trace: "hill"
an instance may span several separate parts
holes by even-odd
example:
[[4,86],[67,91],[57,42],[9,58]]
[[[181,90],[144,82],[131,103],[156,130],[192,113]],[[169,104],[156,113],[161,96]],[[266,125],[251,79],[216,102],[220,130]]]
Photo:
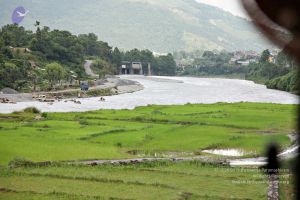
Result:
[[135,48],[144,49],[149,49],[158,52],[171,52],[181,50],[185,50],[189,51],[197,49],[202,49],[211,50],[216,49],[239,50],[252,50],[261,51],[269,46],[253,28],[247,20],[233,15],[218,8],[199,3],[193,0],[83,0],[79,1],[63,0],[40,1],[34,0],[2,0],[0,5],[4,12],[0,12],[0,26],[10,23],[11,12],[20,4],[30,11],[28,15],[21,25],[33,30],[35,30],[33,25],[37,19],[44,25],[50,25],[51,29],[57,29],[68,30],[75,34],[92,32],[97,34],[101,40],[106,41],[111,45],[120,47],[126,50]]

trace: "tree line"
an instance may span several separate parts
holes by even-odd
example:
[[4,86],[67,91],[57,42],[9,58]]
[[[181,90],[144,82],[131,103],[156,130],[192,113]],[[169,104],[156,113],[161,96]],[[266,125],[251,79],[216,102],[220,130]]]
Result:
[[296,60],[283,51],[279,52],[279,53],[275,58],[275,62],[270,62],[269,58],[270,58],[271,54],[269,50],[264,50],[260,57],[259,62],[255,63],[251,63],[246,70],[246,79],[253,80],[261,80],[261,82],[265,84],[268,88],[281,90],[295,93],[299,93],[298,82],[299,80]]
[[87,79],[83,66],[84,60],[89,59],[95,60],[93,66],[102,77],[108,74],[117,74],[121,65],[123,60],[130,61],[151,62],[154,74],[161,75],[175,75],[176,64],[171,54],[164,56],[155,57],[151,51],[134,49],[129,51],[120,51],[117,47],[113,48],[107,43],[99,40],[94,33],[75,35],[67,31],[59,30],[50,30],[48,26],[43,26],[37,21],[35,25],[37,30],[35,32],[27,30],[24,27],[13,24],[3,26],[0,30],[0,88],[9,87],[18,90],[28,91],[33,90],[37,87],[41,90],[47,90],[62,82],[72,81],[75,77],[79,80],[83,80]]
[[177,75],[190,76],[230,76],[241,75],[238,77],[244,77],[248,80],[252,80],[259,83],[265,84],[268,88],[281,90],[296,93],[300,90],[297,88],[298,74],[296,61],[282,50],[279,54],[274,57],[271,54],[269,50],[264,50],[257,60],[249,62],[249,65],[242,65],[230,61],[235,55],[231,52],[222,51],[220,52],[207,51],[185,52],[175,52],[174,55],[175,59],[184,66],[184,70],[181,66],[177,70]]

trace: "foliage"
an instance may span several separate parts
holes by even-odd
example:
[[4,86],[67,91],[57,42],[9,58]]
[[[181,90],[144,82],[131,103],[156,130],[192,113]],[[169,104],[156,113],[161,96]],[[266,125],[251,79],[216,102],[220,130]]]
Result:
[[[130,158],[134,156],[129,153],[135,151],[140,157],[147,157],[156,155],[170,159],[171,157],[194,153],[201,154],[201,150],[210,147],[241,149],[248,152],[255,152],[260,156],[264,150],[265,144],[275,140],[280,144],[282,149],[291,144],[287,136],[295,127],[296,117],[294,113],[297,108],[293,105],[286,105],[251,103],[244,103],[228,104],[220,103],[211,105],[155,106],[140,107],[133,110],[103,110],[80,113],[48,113],[47,118],[40,121],[33,121],[34,115],[26,113],[2,114],[0,124],[0,164],[5,165],[9,164],[12,168],[0,167],[0,183],[1,187],[0,196],[4,199],[100,199],[116,198],[121,199],[180,199],[187,196],[192,199],[245,199],[249,198],[258,199],[266,199],[266,190],[267,186],[259,170],[253,168],[249,170],[228,167],[223,165],[201,163],[200,161],[175,162],[163,161],[128,164],[110,164],[95,166],[72,165],[52,161],[75,160]],[[224,158],[215,158],[222,163]],[[258,181],[253,184],[248,184],[249,181]],[[289,187],[285,184],[284,191]],[[14,159],[19,157],[24,159]],[[32,163],[42,161],[42,163]]]
[[277,89],[295,93],[298,91],[297,84],[298,79],[296,70],[297,64],[293,58],[282,51],[275,57],[274,62],[270,50],[264,50],[259,58],[256,62],[250,62],[248,66],[238,65],[229,61],[234,58],[234,54],[229,52],[224,51],[218,52],[208,51],[182,52],[184,51],[174,53],[175,58],[179,64],[177,71],[177,75],[202,76],[214,76],[237,77],[242,77],[248,80],[252,80],[262,84],[266,84],[268,88]]
[[25,167],[33,166],[34,165],[33,162],[22,158],[16,158],[14,159],[8,163],[8,165],[10,168]]
[[46,26],[42,27],[40,22],[35,22],[36,32],[26,31],[23,27],[16,25],[6,25],[1,28],[0,33],[0,88],[7,87],[22,91],[32,91],[50,89],[57,87],[59,83],[67,85],[71,84],[75,74],[77,80],[82,80],[86,79],[83,63],[86,58],[93,58],[94,62],[93,67],[102,79],[107,74],[113,75],[117,74],[123,61],[139,61],[144,63],[143,68],[146,73],[147,63],[152,63],[154,74],[169,75],[174,75],[175,71],[176,65],[171,55],[156,58],[151,51],[134,49],[126,52],[121,52],[117,47],[113,48],[105,42],[99,41],[97,36],[92,33],[86,34],[74,35],[67,31],[53,30]]
[[63,68],[60,64],[56,63],[51,63],[47,65],[46,66],[46,72],[47,76],[46,76],[48,79],[51,85],[51,89],[57,82],[59,82],[64,78],[65,74],[65,72]]
[[[0,44],[3,43],[2,45],[5,46],[10,47],[8,46],[15,47],[20,47],[25,46],[23,47],[28,47],[29,43],[33,37],[32,32],[30,31],[26,31],[24,27],[13,25],[6,25],[1,28],[0,35],[1,40]],[[1,48],[1,44],[0,46]]]
[[[45,88],[45,79],[49,81],[51,88],[61,81],[67,82],[71,80],[72,71],[76,73],[78,79],[83,79],[85,75],[83,67],[84,57],[98,55],[96,56],[104,60],[112,66],[112,56],[111,47],[106,43],[98,40],[97,36],[91,33],[87,35],[83,34],[78,36],[73,35],[67,31],[53,30],[51,31],[49,27],[42,27],[40,22],[35,22],[36,32],[26,31],[23,27],[16,25],[7,25],[2,27],[0,31],[0,78],[0,88],[5,87],[11,87],[18,90],[30,89],[31,86],[35,91],[37,86],[41,89]],[[38,66],[38,68],[30,66],[29,62]]]
[[[201,150],[214,147],[240,149],[256,156],[262,155],[266,144],[274,139],[283,149],[290,145],[290,141],[287,135],[295,129],[295,114],[296,106],[287,105],[249,103],[223,104],[204,105],[164,106],[150,106],[137,108],[133,110],[102,110],[83,113],[47,113],[47,117],[42,120],[36,121],[36,114],[22,112],[11,114],[2,114],[0,124],[0,164],[6,164],[14,158],[20,157],[34,161],[63,160],[108,159],[129,158],[136,156],[146,157],[156,155],[165,157],[188,154],[192,155],[201,153]],[[136,152],[134,156],[132,152]]]
[[112,63],[113,63],[117,66],[121,66],[122,62],[122,54],[118,48],[116,47],[115,47],[112,53]]
[[[206,199],[210,200],[223,199],[252,199],[261,200],[267,198],[267,184],[259,169],[234,169],[224,166],[204,164],[199,161],[181,162],[158,161],[138,164],[118,165],[86,166],[57,164],[41,167],[35,166],[31,166],[8,169],[0,169],[0,180],[2,189],[0,194],[3,199],[9,200],[21,199],[28,200],[45,199],[50,200],[54,199],[67,200],[116,199],[146,199]],[[256,184],[251,184],[253,180]]]
[[198,51],[189,53],[185,52],[176,52],[175,55],[176,55],[175,59],[179,59],[185,67],[184,71],[178,71],[179,76],[180,75],[205,76],[214,75],[222,75],[241,74],[245,73],[245,68],[241,66],[231,65],[229,62],[233,55],[232,53],[224,51],[219,52],[207,51],[202,52]]
[[293,92],[299,94],[299,87],[298,89],[299,81],[299,76],[297,75],[297,71],[291,71],[291,72],[283,76],[276,78],[273,79],[266,82],[267,87],[270,88],[286,91]]
[[117,66],[111,63],[106,61],[106,60],[101,59],[97,59],[93,61],[92,66],[91,66],[94,71],[99,74],[99,77],[100,79],[105,77],[105,75],[113,75],[117,73]]
[[176,68],[176,64],[174,60],[172,55],[170,54],[166,55],[168,56],[159,56],[156,60],[156,64],[154,68],[153,69],[154,73],[157,73],[159,75],[168,75],[170,76],[175,75]]
[[56,30],[50,31],[49,27],[43,27],[42,29],[38,26],[35,35],[34,33],[35,38],[31,41],[30,50],[35,51],[42,53],[46,59],[58,61],[64,63],[74,63],[81,64],[83,60],[83,47],[80,43],[80,40],[69,32],[67,31],[62,31]]
[[254,76],[258,76],[263,77],[268,80],[270,80],[277,77],[285,75],[290,72],[288,68],[279,66],[273,63],[265,62],[263,63],[251,63],[248,68],[247,75],[249,77]]
[[44,118],[47,118],[48,114],[49,113],[43,112],[41,116]]
[[35,107],[30,107],[23,110],[23,111],[27,113],[31,113],[36,114],[41,113],[40,110],[39,110]]
[[281,90],[296,93],[300,90],[296,87],[298,87],[298,83],[299,79],[298,74],[296,67],[297,65],[294,59],[290,56],[289,56],[283,51],[280,52],[275,59],[276,62],[274,63],[269,62],[270,53],[268,49],[262,52],[262,54],[259,63],[251,63],[247,69],[246,78],[252,80],[261,80],[260,82],[265,83],[268,88]]
[[109,96],[114,95],[112,91],[109,89],[92,89],[94,90],[89,90],[86,94],[87,96],[92,97],[107,96]]
[[10,62],[0,63],[0,88],[9,87],[19,90],[22,88],[26,88],[30,76],[29,75],[29,71],[30,67],[29,63],[23,60],[15,59],[11,59]]
[[158,75],[165,75],[170,76],[175,75],[176,71],[176,64],[172,55],[170,54],[166,55],[162,55],[155,57],[151,51],[149,50],[142,50],[135,49],[128,51],[124,52],[122,57],[124,61],[135,62],[142,62],[143,66],[143,72],[147,72],[148,63],[152,63],[151,64],[152,73]]
[[260,58],[259,62],[261,63],[265,63],[269,62],[269,59],[271,55],[270,51],[267,49],[263,51]]

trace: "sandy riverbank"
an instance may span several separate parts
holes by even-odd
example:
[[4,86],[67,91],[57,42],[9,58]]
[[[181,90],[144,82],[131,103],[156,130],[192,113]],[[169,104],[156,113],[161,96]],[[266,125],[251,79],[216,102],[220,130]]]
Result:
[[[86,93],[84,97],[92,97],[99,96],[96,94],[101,94],[101,90],[103,95],[98,95],[101,96],[108,96],[121,94],[130,93],[136,92],[144,89],[143,85],[136,81],[128,80],[117,77],[110,77],[112,78],[107,78],[105,81],[101,80],[95,81],[96,86],[90,87],[90,92]],[[82,90],[78,89],[65,89],[67,90],[53,91],[48,92],[26,93],[19,93],[15,94],[5,93],[0,93],[0,99],[3,98],[9,99],[12,102],[27,102],[32,101],[34,96],[36,96],[40,94],[43,94],[50,97],[57,96],[61,96],[64,98],[78,98],[78,93]]]

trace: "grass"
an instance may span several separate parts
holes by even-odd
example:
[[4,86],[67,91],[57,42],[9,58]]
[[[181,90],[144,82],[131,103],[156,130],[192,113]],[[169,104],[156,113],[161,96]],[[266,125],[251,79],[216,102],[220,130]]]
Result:
[[224,104],[220,103],[211,105],[158,106],[139,107],[134,110],[104,110],[81,113],[47,113],[42,120],[35,120],[38,113],[26,112],[0,115],[0,164],[5,165],[15,158],[24,158],[32,161],[106,159],[129,158],[137,156],[127,152],[138,152],[144,156],[159,154],[167,154],[171,152],[199,153],[202,149],[217,148],[237,148],[248,152],[253,155],[262,155],[266,144],[274,140],[278,142],[282,149],[290,145],[288,134],[294,131],[295,123],[295,106],[291,105],[262,104],[250,103]]
[[[239,168],[233,169],[226,167],[219,167],[212,165],[204,164],[196,162],[182,162],[178,163],[162,162],[148,163],[122,166],[122,165],[111,167],[110,165],[98,166],[70,166],[62,165],[42,167],[27,167],[11,169],[2,169],[0,175],[0,199],[32,199],[33,197],[43,199],[145,199],[250,199],[266,199],[266,193],[267,185],[262,178],[257,178],[260,173],[258,170],[252,169],[246,172]],[[245,182],[251,180],[258,184],[249,184]]]
[[[265,145],[275,140],[283,149],[292,144],[287,135],[295,130],[296,106],[292,105],[286,105],[251,103],[243,103],[227,104],[219,103],[210,105],[156,106],[139,107],[133,110],[103,110],[81,113],[50,113],[20,112],[0,115],[0,200],[20,199],[24,200],[35,199],[41,200],[66,199],[78,200],[85,199],[174,199],[182,200],[205,199],[209,200],[224,199],[266,199],[267,189],[267,181],[259,170],[251,168],[233,168],[203,163],[199,161],[177,162],[159,161],[135,164],[90,166],[68,165],[58,162],[45,166],[37,166],[32,162],[49,161],[130,158],[139,156],[143,157],[160,156],[188,156],[201,154],[201,149],[218,148],[237,148],[249,152],[251,156],[264,154]],[[281,199],[292,199],[292,186],[282,183],[280,187]]]

